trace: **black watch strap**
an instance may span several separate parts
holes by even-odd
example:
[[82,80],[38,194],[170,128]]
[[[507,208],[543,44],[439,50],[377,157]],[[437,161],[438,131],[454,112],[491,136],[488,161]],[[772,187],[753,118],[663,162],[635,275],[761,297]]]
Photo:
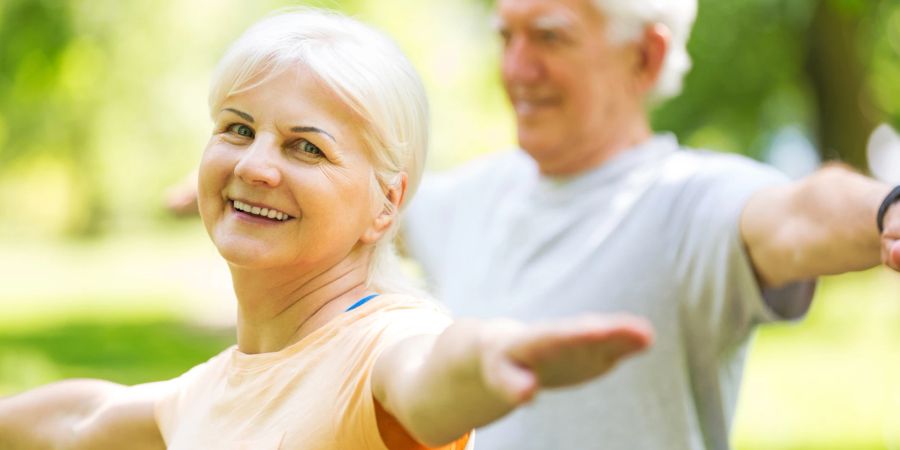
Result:
[[886,196],[881,205],[878,212],[877,217],[877,222],[879,233],[883,233],[884,229],[884,217],[889,209],[892,205],[900,200],[900,186],[897,186]]

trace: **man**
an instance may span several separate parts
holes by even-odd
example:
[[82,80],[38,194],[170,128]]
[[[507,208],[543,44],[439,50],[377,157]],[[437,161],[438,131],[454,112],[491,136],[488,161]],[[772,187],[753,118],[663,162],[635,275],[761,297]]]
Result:
[[573,389],[543,394],[530,406],[477,433],[478,449],[726,449],[748,341],[757,323],[801,318],[809,306],[816,276],[873,267],[882,260],[896,270],[900,265],[900,205],[885,210],[883,235],[875,224],[880,205],[890,206],[889,187],[843,169],[830,166],[799,182],[790,183],[776,171],[741,157],[680,149],[673,135],[653,135],[646,112],[649,101],[676,93],[689,63],[685,46],[696,11],[696,1],[498,0],[498,28],[503,38],[502,80],[516,116],[520,151],[492,156],[442,176],[429,176],[408,212],[405,236],[409,252],[422,263],[440,298],[459,316],[510,316],[527,320],[580,313],[626,311],[650,318],[656,330],[655,348],[604,378]]

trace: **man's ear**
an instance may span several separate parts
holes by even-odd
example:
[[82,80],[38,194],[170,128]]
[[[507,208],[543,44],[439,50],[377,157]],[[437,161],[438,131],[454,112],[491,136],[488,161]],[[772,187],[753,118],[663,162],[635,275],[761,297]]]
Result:
[[640,60],[637,68],[638,72],[637,76],[638,88],[645,93],[653,89],[657,83],[663,67],[671,39],[671,33],[669,29],[666,25],[657,23],[645,27],[643,38],[639,43]]
[[385,193],[388,203],[382,207],[374,218],[372,225],[366,230],[361,239],[364,244],[373,244],[379,240],[391,227],[394,222],[398,218],[400,207],[403,203],[407,189],[408,178],[406,172],[400,172],[393,184],[385,187]]

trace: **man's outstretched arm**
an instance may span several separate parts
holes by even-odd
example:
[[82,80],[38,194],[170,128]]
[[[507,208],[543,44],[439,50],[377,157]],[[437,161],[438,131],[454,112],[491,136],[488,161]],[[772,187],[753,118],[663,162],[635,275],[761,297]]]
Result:
[[900,269],[900,205],[895,205],[889,209],[884,219],[885,231],[880,235],[876,225],[877,210],[892,187],[866,177],[840,165],[832,164],[801,180],[782,186],[762,190],[751,197],[741,216],[741,234],[761,283],[765,287],[778,287],[793,282],[821,276],[865,269],[883,262],[896,270]]

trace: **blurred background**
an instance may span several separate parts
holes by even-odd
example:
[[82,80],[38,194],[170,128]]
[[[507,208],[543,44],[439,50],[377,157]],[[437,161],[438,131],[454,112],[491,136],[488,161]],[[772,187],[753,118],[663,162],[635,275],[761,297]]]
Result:
[[[65,377],[100,377],[129,384],[172,377],[233,343],[234,306],[228,273],[195,217],[177,218],[164,208],[168,188],[182,182],[198,160],[210,130],[206,106],[207,80],[216,61],[244,28],[273,9],[297,2],[229,0],[3,0],[0,4],[0,232],[0,397]],[[695,63],[682,96],[658,108],[653,117],[657,129],[672,131],[687,145],[743,154],[774,164],[793,176],[803,176],[825,160],[840,160],[894,183],[900,182],[899,149],[890,150],[889,128],[867,146],[871,132],[881,123],[900,127],[900,0],[702,0],[690,47]],[[735,429],[737,449],[900,449],[900,277],[879,268],[867,272],[823,279],[811,315],[801,323],[767,326],[759,333],[750,356]],[[498,70],[499,43],[489,26],[491,0],[353,0],[303,3],[346,11],[389,32],[409,55],[424,77],[433,109],[431,170],[447,168],[478,155],[515,145],[513,122],[500,88]]]

